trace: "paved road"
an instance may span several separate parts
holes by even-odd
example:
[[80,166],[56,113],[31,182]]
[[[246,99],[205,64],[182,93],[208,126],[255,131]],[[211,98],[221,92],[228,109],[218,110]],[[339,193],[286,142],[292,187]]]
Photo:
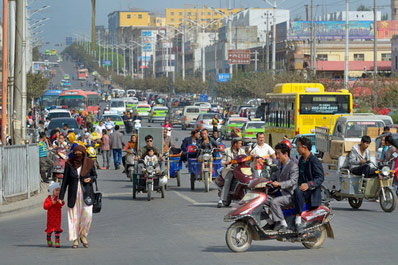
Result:
[[[66,206],[63,210],[63,227],[65,231],[61,236],[62,249],[46,248],[45,233],[46,212],[40,208],[0,219],[0,264],[136,264],[256,264],[397,264],[397,242],[398,212],[384,213],[377,203],[366,202],[360,210],[355,211],[350,208],[347,202],[334,202],[332,206],[336,216],[332,223],[335,232],[336,240],[327,240],[320,250],[307,250],[302,245],[272,241],[264,242],[254,242],[248,252],[240,254],[231,253],[225,243],[225,232],[229,224],[223,222],[223,217],[229,209],[216,209],[217,192],[214,188],[208,193],[203,192],[203,185],[198,184],[198,189],[192,193],[189,188],[189,177],[184,168],[182,187],[176,187],[176,181],[171,179],[165,199],[161,199],[159,194],[155,194],[155,200],[147,202],[145,194],[138,195],[137,201],[131,199],[131,184],[120,170],[107,170],[99,171],[99,186],[104,195],[103,212],[94,215],[93,224],[89,235],[90,249],[70,249],[71,243],[66,240],[67,232]],[[181,139],[188,133],[175,129],[172,137]]]

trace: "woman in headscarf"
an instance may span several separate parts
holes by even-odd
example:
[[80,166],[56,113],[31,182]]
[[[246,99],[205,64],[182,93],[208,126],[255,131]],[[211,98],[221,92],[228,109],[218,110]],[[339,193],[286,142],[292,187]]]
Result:
[[[138,150],[138,140],[137,135],[133,133],[131,136],[130,141],[129,140],[123,149],[124,152],[128,152],[127,153],[126,155],[122,157],[122,163],[125,168],[126,161],[126,158],[129,153],[130,155],[130,149],[133,149],[137,154]],[[125,172],[126,168],[123,172],[124,174]]]
[[85,248],[88,248],[87,236],[91,225],[92,219],[94,196],[94,192],[92,183],[98,177],[94,165],[94,161],[88,158],[85,148],[79,145],[73,149],[73,156],[66,162],[63,180],[59,197],[62,203],[67,187],[68,189],[68,217],[69,241],[73,241],[72,248],[77,248],[79,237],[82,244]]

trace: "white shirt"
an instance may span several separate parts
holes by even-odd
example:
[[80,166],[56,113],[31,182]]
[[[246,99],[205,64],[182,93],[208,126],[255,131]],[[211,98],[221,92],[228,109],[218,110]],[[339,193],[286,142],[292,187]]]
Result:
[[96,127],[95,131],[100,135],[102,135],[102,130],[104,130],[105,129],[106,131],[106,126],[103,124],[102,126],[98,125]]
[[256,145],[254,149],[251,152],[251,154],[262,157],[266,156],[270,156],[274,154],[275,154],[275,152],[272,148],[271,146],[270,146],[266,143],[265,142],[263,146]]

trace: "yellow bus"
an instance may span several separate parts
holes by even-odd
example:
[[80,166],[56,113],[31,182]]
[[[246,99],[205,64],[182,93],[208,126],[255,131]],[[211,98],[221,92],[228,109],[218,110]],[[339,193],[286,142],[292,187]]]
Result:
[[272,93],[266,95],[265,119],[266,123],[265,130],[265,139],[271,146],[279,142],[285,137],[292,139],[296,135],[309,134],[313,134],[316,126],[327,126],[332,130],[333,125],[331,121],[332,116],[336,114],[346,115],[353,113],[353,105],[352,94],[347,90],[343,89],[337,92],[325,92],[324,86],[319,83],[282,83],[275,86]]

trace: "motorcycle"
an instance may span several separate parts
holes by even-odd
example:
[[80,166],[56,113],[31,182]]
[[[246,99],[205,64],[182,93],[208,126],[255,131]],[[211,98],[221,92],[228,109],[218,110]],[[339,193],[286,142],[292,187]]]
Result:
[[88,154],[88,157],[93,160],[95,165],[97,169],[101,169],[100,168],[97,158],[97,153],[96,149],[100,146],[98,143],[93,144],[95,145],[85,145],[87,154]]
[[197,158],[188,158],[196,154],[198,148],[196,145],[192,145],[188,146],[187,153],[188,166],[188,170],[191,175],[190,180],[191,186],[191,190],[195,190],[195,181],[203,181],[205,188],[205,192],[209,192],[210,188],[210,183],[217,175],[217,171],[221,166],[221,157],[213,158],[213,152],[223,151],[225,147],[223,144],[219,144],[219,148],[203,149],[199,149],[198,153]]
[[[254,180],[249,184],[250,192],[246,194],[240,202],[234,206],[228,214],[224,218],[225,222],[233,222],[226,231],[226,242],[231,251],[236,252],[245,252],[251,245],[253,240],[276,240],[286,242],[299,242],[309,249],[321,247],[327,237],[334,239],[334,233],[328,218],[332,216],[331,210],[327,207],[322,205],[315,209],[306,211],[301,214],[303,231],[301,234],[297,232],[295,226],[295,218],[296,212],[294,208],[286,207],[283,211],[289,230],[286,232],[281,232],[270,230],[264,230],[261,222],[268,216],[264,213],[269,209],[264,204],[269,194],[273,194],[279,191],[279,188],[273,188],[272,181],[264,178]],[[309,205],[307,203],[304,209],[308,209]]]
[[[137,177],[133,176],[133,189],[132,191],[133,195],[133,199],[136,199],[136,194],[139,192],[147,193],[147,199],[148,201],[152,200],[152,191],[156,191],[161,193],[161,198],[165,198],[165,186],[167,183],[167,176],[166,178],[167,171],[160,172],[157,168],[160,164],[151,161],[145,162],[142,158],[138,162],[140,168],[140,164],[142,168],[141,170],[141,174],[137,174]],[[162,155],[167,158],[168,154]]]
[[59,182],[59,181],[63,179],[66,161],[68,158],[66,149],[61,147],[57,147],[49,151],[52,155],[51,160],[54,161],[54,164],[51,172],[53,181]]
[[129,149],[127,155],[126,153],[125,166],[125,172],[127,176],[130,180],[133,180],[135,165],[138,162],[134,159],[136,159],[136,153],[134,149]]
[[[247,161],[250,161],[250,157],[245,155],[239,155],[235,160],[231,160],[232,167],[233,173],[233,177],[231,183],[230,188],[227,195],[227,199],[222,201],[223,206],[229,207],[232,201],[240,201],[244,196],[248,190],[248,186],[251,181],[255,179],[250,166]],[[215,182],[219,190],[219,195],[220,197],[224,184],[224,176],[221,174],[219,174],[216,179]]]

